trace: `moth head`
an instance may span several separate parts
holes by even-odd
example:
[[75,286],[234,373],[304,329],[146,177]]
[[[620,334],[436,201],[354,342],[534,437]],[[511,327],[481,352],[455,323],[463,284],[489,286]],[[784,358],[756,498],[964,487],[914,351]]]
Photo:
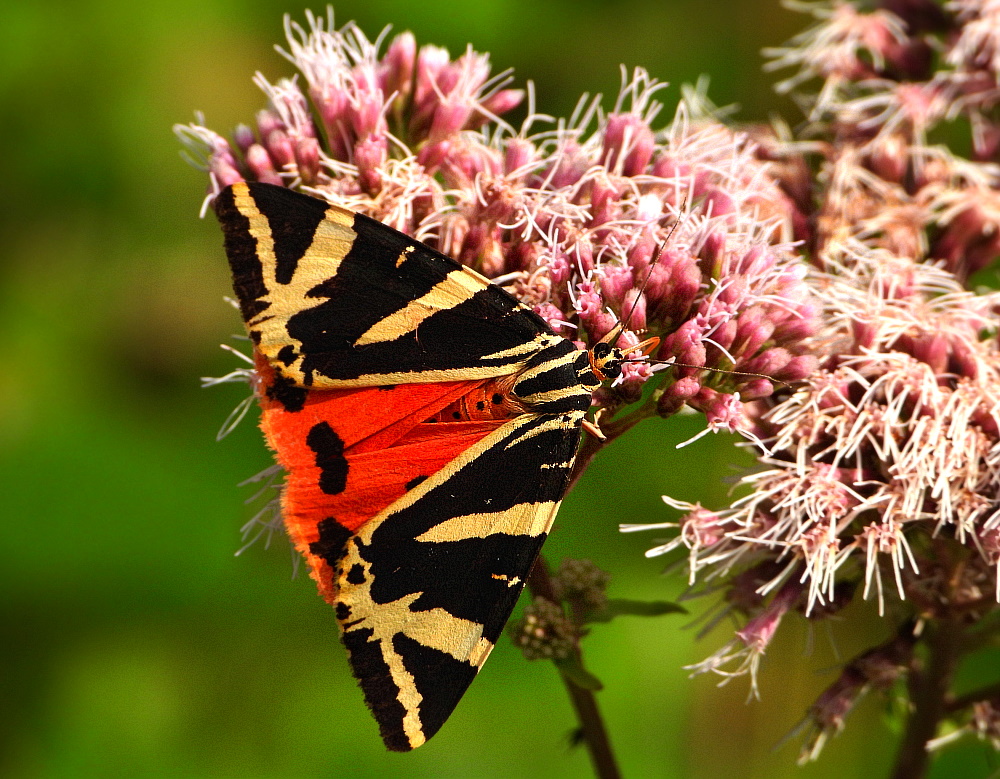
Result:
[[646,358],[656,347],[659,343],[660,339],[656,337],[649,338],[625,349],[610,345],[608,335],[589,350],[590,365],[593,372],[601,382],[618,379],[621,375],[623,363],[628,355],[639,353],[642,359]]
[[621,375],[623,355],[622,350],[603,340],[596,344],[589,352],[591,369],[601,382],[617,379]]

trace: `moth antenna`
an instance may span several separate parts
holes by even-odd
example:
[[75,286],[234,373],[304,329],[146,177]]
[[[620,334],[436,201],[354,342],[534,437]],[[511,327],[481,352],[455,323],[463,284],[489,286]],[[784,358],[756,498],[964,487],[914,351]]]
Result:
[[[644,292],[651,277],[653,268],[658,264],[665,249],[677,228],[680,220],[675,220],[665,238],[658,244],[655,252],[648,266],[646,275],[640,287],[639,292],[625,317],[610,331],[600,339],[599,343],[614,343],[627,328],[641,296]],[[686,197],[681,206],[680,213],[684,211],[687,202]],[[642,343],[647,344],[650,339]]]
[[688,368],[732,375],[738,375],[761,378],[790,388],[793,386],[787,382],[765,374],[753,372],[732,370],[717,368],[706,366],[699,366],[675,362],[671,360],[657,360],[653,361],[647,360],[647,363],[651,365],[668,365]]
[[[647,274],[640,287],[639,292],[625,317],[619,321],[617,325],[604,336],[600,339],[599,343],[614,343],[621,335],[628,326],[639,300],[641,295],[643,294],[648,283],[654,266],[659,261],[666,244],[666,240],[669,240],[670,234],[664,241],[659,243],[652,259],[648,267]],[[670,235],[674,231],[672,227]]]

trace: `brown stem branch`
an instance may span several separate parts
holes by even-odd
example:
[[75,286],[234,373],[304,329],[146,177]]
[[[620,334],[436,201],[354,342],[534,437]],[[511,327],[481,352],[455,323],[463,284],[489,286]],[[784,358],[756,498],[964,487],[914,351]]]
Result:
[[[583,739],[586,744],[598,779],[620,779],[620,774],[603,720],[593,691],[578,686],[564,674],[559,674],[566,688],[579,720]],[[542,597],[555,603],[559,602],[555,594],[547,566],[540,554],[532,568],[528,578],[528,586],[534,597]],[[577,646],[576,659],[582,664],[582,653]]]
[[948,713],[955,713],[960,712],[976,703],[989,700],[994,700],[1000,698],[1000,683],[995,683],[977,689],[948,701],[946,707]]
[[[580,723],[583,739],[587,746],[598,779],[620,779],[620,774],[603,720],[593,691],[578,686],[564,674],[560,673]],[[643,419],[655,413],[655,403],[646,403],[625,416],[602,425],[603,440],[590,435],[585,436],[575,461],[566,492],[570,491],[596,455],[603,447],[628,430]],[[544,558],[539,554],[530,572],[527,583],[533,596],[544,598],[554,603],[558,602]],[[582,665],[582,652],[578,645],[575,651],[577,661]]]
[[935,735],[942,718],[947,714],[949,692],[954,671],[961,651],[962,633],[960,625],[949,621],[943,620],[935,625],[929,627],[930,633],[926,641],[929,651],[924,668],[915,667],[911,670],[909,686],[912,711],[908,718],[894,767],[890,776],[894,779],[922,779],[927,773],[931,761],[926,745]]
[[647,402],[630,413],[601,425],[601,429],[605,436],[603,440],[588,434],[584,435],[583,441],[576,457],[566,492],[571,490],[599,451],[608,444],[643,420],[655,414],[656,410],[655,403]]

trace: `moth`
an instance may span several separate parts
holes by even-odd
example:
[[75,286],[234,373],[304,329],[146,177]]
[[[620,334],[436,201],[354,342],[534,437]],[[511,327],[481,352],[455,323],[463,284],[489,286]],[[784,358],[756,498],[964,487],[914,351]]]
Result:
[[223,190],[215,200],[240,309],[253,345],[263,432],[286,476],[281,499],[286,530],[337,617],[353,670],[389,750],[405,751],[420,746],[442,726],[496,644],[555,516],[568,484],[583,428],[599,433],[585,418],[595,389],[620,375],[626,353],[604,339],[585,352],[553,332],[540,316],[477,272],[375,220],[282,187],[259,183],[238,183]]

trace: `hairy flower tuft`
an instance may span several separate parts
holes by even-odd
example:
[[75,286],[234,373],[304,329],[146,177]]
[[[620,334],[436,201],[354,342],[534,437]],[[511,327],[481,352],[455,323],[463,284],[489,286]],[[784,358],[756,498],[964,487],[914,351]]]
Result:
[[696,94],[680,105],[666,129],[652,125],[663,107],[654,97],[665,86],[640,69],[623,75],[621,91],[611,112],[603,114],[597,101],[583,98],[570,120],[555,122],[533,110],[518,130],[501,119],[527,92],[510,87],[510,73],[491,75],[488,57],[469,49],[456,59],[436,46],[418,47],[410,33],[369,40],[353,22],[337,30],[332,19],[308,15],[305,27],[286,18],[287,56],[305,79],[256,80],[269,101],[254,126],[238,126],[231,144],[199,122],[178,129],[178,135],[210,176],[209,197],[240,177],[302,188],[384,221],[502,282],[562,334],[587,347],[615,332],[617,346],[627,350],[648,335],[660,336],[662,345],[649,357],[666,367],[654,372],[643,354],[633,355],[615,386],[595,393],[595,404],[615,410],[639,399],[642,385],[656,375],[679,388],[652,399],[646,413],[673,414],[685,405],[707,414],[713,429],[742,429],[752,424],[744,404],[771,394],[777,382],[799,381],[813,366],[803,343],[818,329],[817,311],[789,245],[788,199],[749,139],[709,118],[703,96]]
[[[684,511],[678,536],[649,550],[651,556],[686,548],[691,580],[723,585],[729,610],[744,615],[745,624],[722,650],[693,668],[725,676],[748,673],[754,691],[759,660],[780,622],[795,610],[815,620],[840,611],[855,592],[874,602],[895,633],[891,641],[851,664],[814,706],[807,757],[814,757],[866,689],[885,689],[908,672],[920,673],[911,648],[922,640],[937,641],[972,630],[1000,610],[1000,295],[966,289],[972,276],[993,265],[1000,254],[1000,171],[994,163],[1000,132],[995,116],[1000,4],[962,0],[941,6],[921,1],[884,3],[881,10],[865,11],[855,2],[809,4],[817,25],[770,54],[773,67],[797,69],[778,89],[795,92],[811,121],[804,139],[757,132],[769,159],[782,160],[781,177],[802,217],[795,221],[802,264],[764,273],[770,252],[758,244],[735,256],[721,253],[719,240],[708,234],[696,251],[704,267],[718,267],[716,287],[691,303],[699,310],[663,341],[681,362],[716,366],[723,355],[737,371],[768,377],[758,403],[732,403],[734,388],[676,383],[659,398],[668,409],[684,403],[704,411],[712,426],[739,428],[760,445],[760,469],[742,480],[743,496],[718,512],[672,498],[667,504]],[[927,142],[929,132],[961,115],[972,129],[973,160]],[[949,713],[971,724],[970,710],[988,711],[987,701],[973,697]],[[751,290],[757,301],[733,316],[718,316]],[[801,195],[810,155],[819,172],[809,197]],[[753,399],[757,385],[750,381],[737,388],[740,401]],[[797,272],[807,295],[786,294],[799,286],[786,277]],[[818,329],[798,329],[805,322],[820,322]]]

